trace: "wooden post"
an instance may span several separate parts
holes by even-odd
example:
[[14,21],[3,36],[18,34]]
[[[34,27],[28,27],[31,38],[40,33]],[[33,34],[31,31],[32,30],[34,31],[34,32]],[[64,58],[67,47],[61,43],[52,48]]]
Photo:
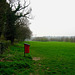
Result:
[[24,47],[24,58],[25,56],[25,45]]

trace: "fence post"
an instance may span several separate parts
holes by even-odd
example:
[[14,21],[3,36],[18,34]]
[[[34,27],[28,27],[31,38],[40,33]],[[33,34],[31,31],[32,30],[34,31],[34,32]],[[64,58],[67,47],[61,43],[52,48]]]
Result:
[[4,53],[3,52],[3,43],[0,43],[0,54]]

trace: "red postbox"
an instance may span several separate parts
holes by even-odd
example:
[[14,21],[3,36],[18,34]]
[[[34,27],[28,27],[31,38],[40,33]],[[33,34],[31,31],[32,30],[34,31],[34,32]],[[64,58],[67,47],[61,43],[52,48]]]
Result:
[[24,54],[26,53],[30,53],[29,52],[30,45],[28,44],[24,44]]

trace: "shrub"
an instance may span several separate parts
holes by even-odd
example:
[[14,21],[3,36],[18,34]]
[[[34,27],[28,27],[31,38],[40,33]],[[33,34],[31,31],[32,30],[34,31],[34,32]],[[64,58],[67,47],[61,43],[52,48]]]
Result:
[[2,53],[11,45],[11,41],[7,40],[9,41],[1,41],[0,46],[0,54],[4,54]]
[[5,40],[5,37],[2,35],[1,34],[0,41]]

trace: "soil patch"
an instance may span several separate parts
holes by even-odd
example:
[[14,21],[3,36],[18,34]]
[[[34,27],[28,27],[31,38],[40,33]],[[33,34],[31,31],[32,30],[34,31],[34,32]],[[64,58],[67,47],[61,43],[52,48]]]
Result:
[[36,61],[40,60],[40,57],[33,57],[32,59]]

